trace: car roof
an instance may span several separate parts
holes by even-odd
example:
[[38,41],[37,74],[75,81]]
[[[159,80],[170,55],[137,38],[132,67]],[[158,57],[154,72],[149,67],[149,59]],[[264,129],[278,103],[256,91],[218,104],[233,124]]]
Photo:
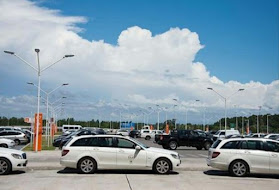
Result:
[[101,134],[97,134],[95,135],[86,135],[78,136],[74,136],[73,139],[87,138],[90,137],[119,137],[128,139],[130,138],[120,135],[111,135]]
[[270,141],[279,142],[279,141],[274,140],[265,138],[250,138],[244,137],[246,138],[236,138],[224,139],[222,140],[223,142],[236,141],[252,140]]

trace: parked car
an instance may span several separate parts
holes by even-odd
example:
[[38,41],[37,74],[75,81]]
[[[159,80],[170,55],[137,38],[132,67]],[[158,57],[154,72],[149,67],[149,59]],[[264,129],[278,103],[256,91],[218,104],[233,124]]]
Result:
[[279,138],[279,134],[269,134],[265,136],[263,137],[265,138],[275,140]]
[[15,146],[15,142],[14,141],[10,139],[0,138],[0,147],[7,148],[13,148]]
[[152,130],[151,133],[146,134],[145,139],[146,140],[155,139],[155,135],[158,135],[163,134],[163,131],[159,130]]
[[27,160],[26,153],[23,152],[18,150],[13,149],[1,148],[0,149],[0,175],[4,175],[8,174],[12,171],[25,169],[28,161]]
[[169,135],[165,134],[155,136],[155,142],[164,147],[162,148],[174,150],[178,148],[177,147],[181,146],[196,147],[200,151],[203,147],[206,151],[207,150],[209,149],[213,142],[212,138],[211,138],[204,134],[199,134],[197,131],[193,130],[173,130]]
[[27,143],[28,143],[28,139],[25,133],[19,131],[11,130],[4,131],[6,130],[2,131],[0,131],[0,138],[5,138],[10,139],[14,141],[16,145]]
[[212,146],[209,150],[207,161],[207,165],[216,168],[223,170],[229,171],[232,175],[241,177],[246,175],[249,173],[277,174],[279,174],[279,141],[261,138],[233,138],[235,139],[216,140]]
[[135,130],[131,130],[129,134],[130,137],[135,138],[140,138],[141,137],[140,134],[141,136],[140,132],[141,131]]
[[116,133],[116,135],[129,136],[130,130],[131,129],[119,129]]
[[87,135],[89,136],[74,137],[62,148],[62,155],[60,159],[60,164],[66,167],[73,168],[77,168],[82,173],[93,173],[99,169],[123,169],[127,170],[132,169],[143,170],[147,170],[151,169],[160,174],[165,174],[173,170],[181,164],[181,162],[179,154],[173,151],[164,150],[159,148],[148,147],[137,141],[133,138],[120,136],[121,135]]
[[263,133],[254,133],[252,134],[251,134],[247,137],[256,138],[263,138],[267,135]]
[[80,130],[75,133],[72,134],[74,135],[70,135],[62,139],[61,140],[59,145],[59,149],[63,149],[62,148],[72,137],[77,136],[92,135],[96,135],[95,130],[90,130],[82,129]]
[[220,130],[216,132],[217,133],[213,135],[213,140],[216,141],[218,139],[223,139],[227,136],[232,135],[240,135],[239,131],[237,130]]
[[150,135],[152,131],[151,129],[142,129],[140,130],[141,136],[141,138],[146,138],[146,136]]

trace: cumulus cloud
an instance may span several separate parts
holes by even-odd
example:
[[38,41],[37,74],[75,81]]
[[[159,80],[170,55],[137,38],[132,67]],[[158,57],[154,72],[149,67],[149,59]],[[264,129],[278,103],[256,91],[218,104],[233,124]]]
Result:
[[[116,110],[120,108],[119,103],[130,105],[129,109],[121,108],[128,113],[139,113],[139,109],[146,109],[150,106],[155,107],[157,103],[162,107],[171,107],[175,104],[179,105],[178,109],[181,113],[188,109],[194,113],[202,110],[205,106],[208,112],[214,113],[221,117],[223,113],[224,102],[214,92],[207,90],[207,86],[213,88],[227,98],[241,87],[244,91],[228,98],[228,105],[231,109],[235,103],[241,109],[256,109],[260,105],[272,106],[275,111],[279,108],[278,80],[268,84],[252,81],[245,84],[235,81],[225,83],[216,76],[211,76],[209,71],[206,67],[206,63],[196,62],[195,57],[200,50],[205,47],[200,41],[197,33],[185,28],[171,28],[163,33],[154,35],[149,29],[132,26],[121,32],[116,45],[105,43],[104,40],[92,41],[83,38],[78,34],[84,30],[77,26],[88,21],[85,17],[65,16],[58,10],[53,10],[43,7],[36,3],[24,0],[7,1],[3,0],[0,3],[0,36],[0,51],[9,50],[14,51],[36,67],[36,57],[33,48],[41,48],[40,56],[42,67],[54,62],[66,54],[74,54],[75,58],[69,58],[64,60],[42,73],[42,88],[50,90],[59,84],[66,82],[70,83],[68,90],[68,105],[65,109],[68,114],[77,118],[86,119],[92,118],[101,110],[104,119],[110,116],[117,116]],[[22,81],[36,81],[36,73],[14,57],[1,53],[0,58],[1,73]],[[13,98],[7,97],[7,101],[20,102],[27,92],[22,90],[21,95]],[[200,116],[196,115],[195,122],[200,122]],[[93,105],[97,105],[99,109],[92,109]],[[2,89],[9,90],[9,88],[2,85]],[[118,103],[114,103],[113,99],[117,99]],[[19,86],[23,83],[15,83]],[[177,103],[172,99],[178,99]],[[6,104],[1,100],[2,105]],[[198,98],[199,102],[195,102]]]

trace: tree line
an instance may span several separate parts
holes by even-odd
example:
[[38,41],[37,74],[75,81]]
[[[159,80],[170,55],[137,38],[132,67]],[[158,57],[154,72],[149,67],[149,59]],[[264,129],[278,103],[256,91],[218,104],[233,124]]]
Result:
[[[92,127],[99,128],[97,127],[106,128],[111,128],[118,129],[120,126],[119,121],[101,121],[92,119],[87,121],[76,120],[73,118],[69,118],[65,119],[61,119],[57,121],[58,127],[66,124],[73,125],[80,125],[84,127]],[[219,130],[221,124],[221,129],[225,129],[224,128],[225,119],[223,118],[210,125],[203,126],[202,124],[194,124],[188,123],[187,126],[183,123],[175,123],[176,119],[172,119],[162,122],[164,123],[159,123],[159,129],[165,129],[166,123],[168,124],[170,129],[174,129],[176,125],[176,129],[198,129],[202,130],[207,128],[210,130]],[[237,128],[241,131],[243,125],[244,127],[243,131],[246,131],[246,127],[249,121],[249,128],[254,134],[257,130],[257,115],[253,115],[248,117],[237,117],[227,118],[227,129],[232,128]],[[24,122],[24,118],[19,118],[13,117],[9,118],[2,116],[0,118],[0,126],[30,126],[30,124]],[[279,133],[279,114],[269,115],[268,119],[269,133]],[[267,132],[267,115],[260,115],[258,119],[259,121],[259,131],[263,133]],[[144,125],[144,123],[135,123],[135,129],[141,129]],[[157,123],[153,124],[153,129],[157,129]],[[43,123],[45,126],[46,121],[43,119]],[[122,121],[125,122],[133,122],[131,121]]]

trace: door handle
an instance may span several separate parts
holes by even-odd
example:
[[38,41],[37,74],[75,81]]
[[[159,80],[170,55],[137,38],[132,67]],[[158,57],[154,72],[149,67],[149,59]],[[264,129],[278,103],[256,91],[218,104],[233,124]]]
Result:
[[97,148],[92,149],[96,151],[100,149]]
[[274,154],[270,155],[273,157],[278,157],[278,155]]
[[120,153],[124,153],[124,151],[123,150],[119,150]]
[[248,151],[245,151],[246,154],[250,154],[252,152]]

